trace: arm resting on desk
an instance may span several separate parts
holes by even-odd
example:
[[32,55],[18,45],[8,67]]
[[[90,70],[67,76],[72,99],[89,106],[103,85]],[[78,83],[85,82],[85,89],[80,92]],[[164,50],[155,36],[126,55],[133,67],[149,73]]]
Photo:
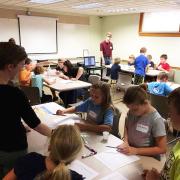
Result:
[[78,70],[75,80],[76,78],[77,80],[83,75],[84,71],[85,70],[81,67],[79,67]]
[[122,145],[118,146],[118,150],[123,153],[126,154],[130,154],[128,155],[134,154],[151,156],[153,155],[162,154],[166,152],[166,136],[157,137],[155,138],[156,144],[154,147],[139,147],[137,148],[129,146],[128,141],[128,136],[126,128],[125,127],[124,138],[124,143]]
[[63,115],[67,113],[72,113],[76,112],[75,107],[71,107],[66,109],[61,110],[61,109],[56,111],[56,114],[59,115]]
[[34,130],[45,136],[46,136],[50,137],[51,135],[52,129],[49,128],[49,127],[42,123],[41,123],[36,127],[35,126]]
[[93,132],[100,133],[104,131],[109,131],[110,132],[111,131],[111,127],[112,126],[103,124],[101,125],[95,125],[87,123],[83,124],[84,123],[76,123],[76,124],[79,128],[81,131],[89,131]]

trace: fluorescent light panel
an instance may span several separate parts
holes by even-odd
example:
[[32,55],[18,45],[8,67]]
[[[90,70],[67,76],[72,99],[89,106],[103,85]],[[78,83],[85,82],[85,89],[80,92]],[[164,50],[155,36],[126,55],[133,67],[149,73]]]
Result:
[[100,7],[104,4],[96,3],[90,3],[88,4],[83,4],[75,6],[74,6],[71,8],[78,9],[91,9],[99,7]]
[[63,1],[65,0],[29,0],[29,2],[35,3],[48,4],[59,2]]

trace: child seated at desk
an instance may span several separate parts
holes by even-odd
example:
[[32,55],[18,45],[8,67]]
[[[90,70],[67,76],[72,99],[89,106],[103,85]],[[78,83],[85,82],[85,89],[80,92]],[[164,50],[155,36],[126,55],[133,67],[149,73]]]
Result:
[[173,89],[167,84],[168,80],[168,74],[164,72],[162,72],[157,76],[157,80],[158,81],[154,82],[147,83],[148,91],[149,93],[162,96],[166,96],[170,94]]
[[38,180],[47,179],[58,180],[56,179],[62,180],[66,179],[67,180],[81,180],[85,179],[81,175],[76,172],[72,170],[68,170],[68,164],[69,164],[75,159],[82,148],[82,142],[79,130],[76,126],[68,125],[62,125],[53,131],[53,132],[51,136],[50,143],[48,148],[49,152],[49,156],[44,156],[38,153],[34,152],[32,152],[23,157],[19,158],[16,162],[13,169],[5,176],[3,180],[28,179],[34,179],[34,178]]
[[90,89],[90,95],[91,97],[81,104],[75,107],[71,107],[63,110],[57,110],[57,114],[59,115],[63,115],[67,113],[82,112],[87,112],[87,120],[83,123],[76,123],[77,126],[83,131],[101,132],[106,131],[111,131],[113,123],[113,119],[114,113],[113,106],[111,100],[110,92],[110,88],[108,84],[103,82],[100,82],[100,83],[92,85]]
[[[175,146],[173,147],[165,164],[164,167],[160,173],[155,169],[154,168],[151,170],[146,170],[144,171],[144,175],[146,180],[180,180],[180,140],[177,140],[177,142]],[[169,111],[170,115],[170,119],[172,123],[173,128],[174,128],[178,131],[180,131],[180,88],[176,88],[178,89],[173,90],[169,96],[168,95]]]
[[53,96],[49,95],[44,94],[43,87],[43,82],[47,83],[49,85],[54,84],[56,80],[53,80],[52,82],[42,76],[42,75],[44,72],[44,68],[42,66],[38,65],[39,66],[36,66],[34,70],[34,74],[31,79],[31,86],[34,87],[38,87],[39,89],[39,91],[41,99],[41,103],[50,102],[52,101],[52,97]]
[[32,76],[31,72],[33,68],[32,60],[28,58],[25,60],[25,64],[24,67],[20,69],[19,74],[19,84],[22,86],[30,86],[31,84],[31,74]]
[[152,55],[148,54],[147,57],[149,61],[148,68],[154,69],[155,67],[155,65],[153,61],[152,60]]
[[120,64],[121,59],[119,58],[115,58],[114,60],[114,64],[112,65],[110,73],[111,79],[112,80],[116,80],[116,82],[118,78],[118,74],[121,70],[121,68],[119,64]]
[[130,55],[128,61],[128,65],[131,65],[129,66],[134,65],[135,57],[134,55]]
[[160,159],[160,154],[162,154],[166,152],[166,132],[165,127],[164,120],[160,115],[155,108],[151,106],[150,102],[148,100],[148,96],[145,90],[138,86],[134,86],[136,87],[130,87],[126,92],[123,98],[123,102],[126,104],[129,109],[129,111],[126,118],[125,125],[124,139],[124,143],[118,146],[118,151],[125,154],[132,155],[136,155],[134,154],[141,155],[152,156],[158,159]]
[[160,57],[160,62],[157,68],[157,69],[165,72],[169,72],[171,68],[169,64],[167,62],[167,58],[168,58],[166,54],[162,54]]

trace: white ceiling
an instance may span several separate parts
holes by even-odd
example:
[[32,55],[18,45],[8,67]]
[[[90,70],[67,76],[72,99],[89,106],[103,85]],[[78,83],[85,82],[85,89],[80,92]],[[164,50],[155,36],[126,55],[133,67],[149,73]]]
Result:
[[[105,16],[109,15],[126,14],[133,13],[148,12],[165,11],[180,10],[180,0],[65,0],[61,2],[50,4],[40,4],[29,2],[27,1],[29,0],[0,0],[0,7],[5,8],[16,9],[25,10],[29,9],[31,11],[47,12],[56,13],[75,14],[88,15],[92,15]],[[97,8],[83,9],[77,9],[71,7],[75,6],[78,6],[82,4],[88,4],[90,3],[97,3],[101,4],[101,6]]]

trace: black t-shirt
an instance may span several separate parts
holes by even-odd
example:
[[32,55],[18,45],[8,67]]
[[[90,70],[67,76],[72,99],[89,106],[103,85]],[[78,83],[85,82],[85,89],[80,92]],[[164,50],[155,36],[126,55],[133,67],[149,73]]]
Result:
[[[75,67],[71,68],[68,72],[64,73],[64,74],[70,78],[76,78],[79,68],[80,67]],[[82,74],[80,78],[79,79],[79,80],[84,81],[86,81],[84,74]]]
[[[18,180],[33,180],[38,174],[42,173],[47,170],[46,168],[45,159],[46,157],[42,155],[35,152],[33,152],[28,154],[23,157],[19,158],[16,162],[14,168],[14,172],[16,175]],[[83,180],[83,176],[74,171],[70,170],[71,178],[73,180]]]
[[40,123],[39,119],[31,107],[27,98],[25,95],[19,88],[10,86],[11,85],[0,85],[0,100],[1,106],[0,111],[1,117],[0,124],[0,150],[8,152],[16,151],[21,150],[25,150],[27,147],[27,143],[26,132],[24,127],[21,121],[21,117],[29,127],[33,128],[37,127]]

